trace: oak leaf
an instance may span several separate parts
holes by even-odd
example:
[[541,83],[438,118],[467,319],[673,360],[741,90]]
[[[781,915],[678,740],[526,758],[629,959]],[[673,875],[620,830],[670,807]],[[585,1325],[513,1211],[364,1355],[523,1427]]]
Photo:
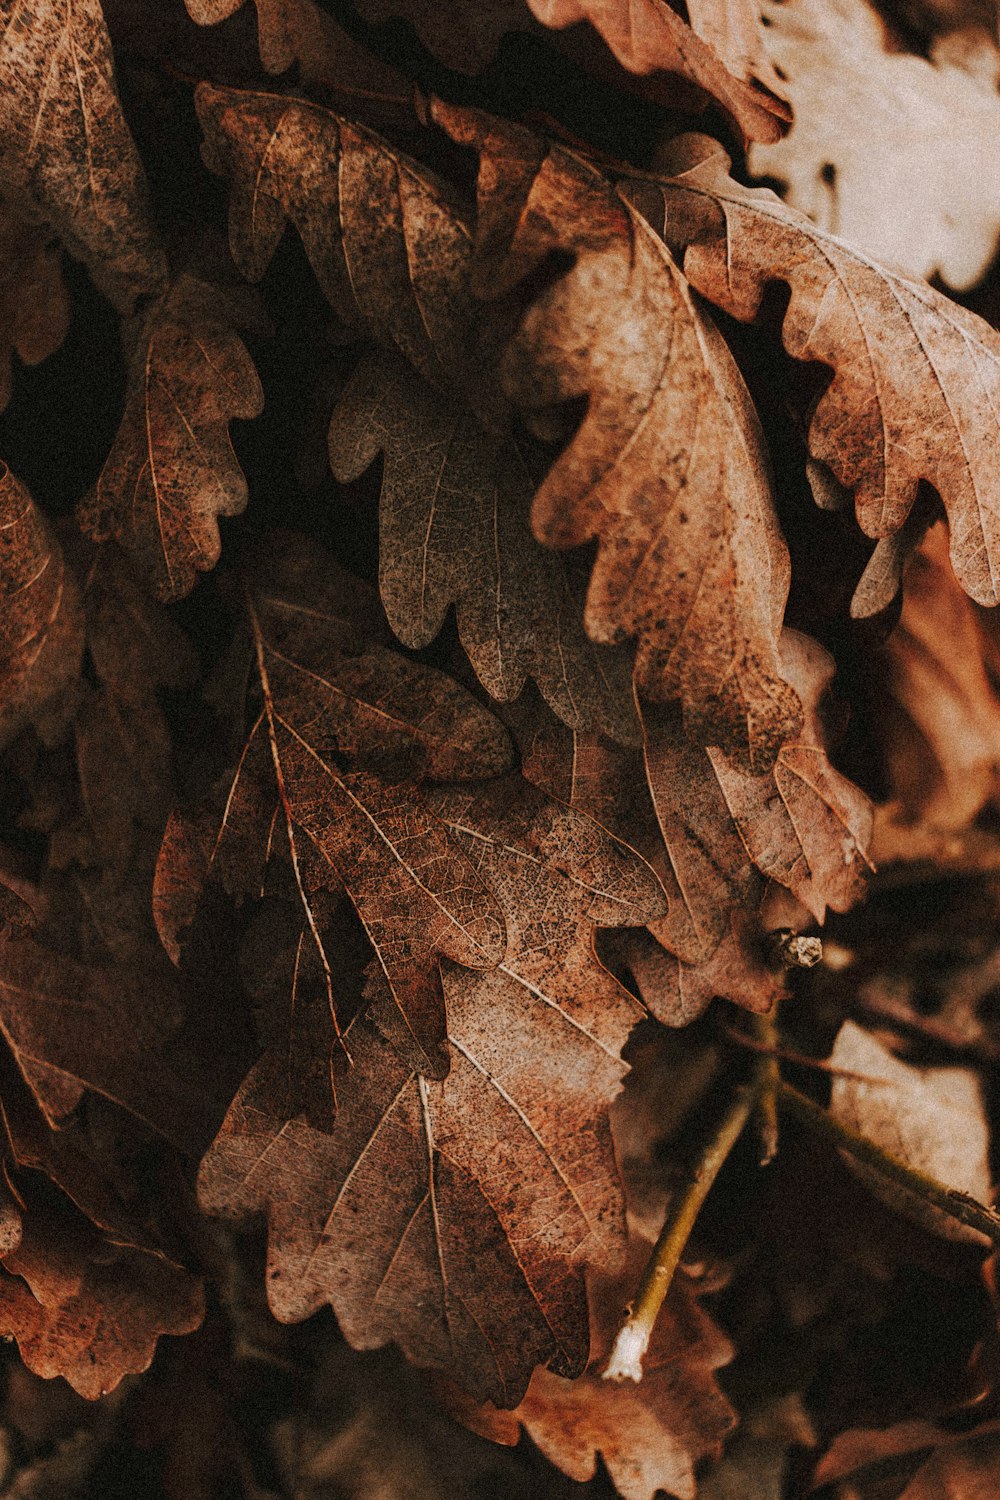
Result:
[[14,1337],[27,1367],[43,1377],[64,1376],[78,1393],[93,1400],[112,1391],[125,1375],[148,1369],[160,1334],[188,1334],[200,1325],[205,1312],[202,1283],[162,1255],[114,1243],[63,1204],[46,1210],[36,1205],[26,1220],[24,1234],[17,1248],[4,1255],[0,1283],[0,1330]]
[[886,859],[905,854],[912,824],[928,825],[943,831],[966,827],[1000,791],[1000,706],[989,645],[974,607],[958,586],[948,562],[946,528],[934,526],[910,560],[905,573],[901,618],[879,655],[877,679],[884,706],[881,723],[891,801],[879,811],[877,844]]
[[531,305],[502,362],[505,388],[530,421],[548,435],[551,409],[587,397],[584,419],[536,493],[531,516],[536,536],[551,547],[564,548],[599,541],[584,617],[589,635],[607,643],[638,635],[637,678],[641,689],[658,700],[680,698],[691,738],[743,752],[754,767],[767,765],[799,723],[799,704],[780,672],[778,640],[789,581],[788,554],[778,525],[759,424],[738,369],[720,334],[699,307],[663,241],[608,181],[579,157],[479,112],[438,106],[436,116],[454,138],[479,150],[478,287],[514,285],[554,249],[576,255],[575,265]]
[[[988,1203],[992,1195],[989,1155],[990,1136],[980,1082],[973,1071],[963,1068],[918,1068],[895,1057],[877,1039],[849,1020],[840,1027],[830,1061],[839,1074],[834,1078],[830,1107],[833,1117],[870,1139],[904,1163],[940,1180],[946,1187]],[[989,1243],[984,1235],[963,1225],[918,1196],[851,1161],[851,1165],[888,1204],[944,1238],[979,1244]]]
[[0,202],[0,411],[4,410],[11,397],[14,353],[26,366],[37,365],[61,347],[69,325],[69,297],[62,277],[60,249],[50,233],[43,227],[25,221],[15,208]]
[[[671,91],[669,83],[653,95],[660,105],[692,102],[695,108],[716,103],[734,120],[745,140],[777,140],[791,115],[780,96],[783,88],[760,40],[758,19],[749,0],[696,0],[688,6],[689,25],[663,0],[518,0],[507,0],[485,7],[463,0],[453,0],[446,13],[413,0],[361,0],[361,12],[374,23],[398,16],[408,18],[428,48],[450,66],[464,72],[479,72],[493,57],[506,31],[530,29],[530,14],[547,27],[561,31],[586,21],[627,73],[660,80],[668,74],[694,88]],[[596,61],[585,51],[585,61]]]
[[[366,50],[313,0],[256,0],[259,53],[266,72],[279,75],[295,65],[300,83],[332,92],[362,116],[370,112],[383,118],[395,107],[402,107],[408,116],[412,115],[415,88],[401,73]],[[189,15],[200,25],[215,25],[241,10],[246,0],[184,0]]]
[[4,599],[0,625],[0,743],[7,744],[31,721],[54,735],[65,716],[67,700],[79,670],[83,644],[83,620],[78,588],[65,563],[59,542],[26,488],[19,482],[5,464],[0,461],[0,595]]
[[695,1464],[720,1453],[722,1441],[735,1424],[736,1414],[716,1383],[714,1371],[734,1356],[729,1340],[700,1307],[693,1282],[683,1274],[675,1278],[645,1359],[642,1382],[614,1384],[601,1379],[600,1373],[621,1319],[623,1306],[638,1277],[650,1244],[636,1241],[629,1276],[613,1277],[592,1273],[587,1277],[591,1327],[591,1357],[587,1372],[572,1382],[546,1369],[537,1370],[521,1403],[510,1413],[488,1405],[477,1408],[456,1390],[446,1404],[472,1430],[508,1446],[518,1442],[522,1427],[551,1462],[577,1482],[594,1478],[600,1455],[622,1500],[650,1500],[662,1493],[681,1500],[695,1500]]
[[251,282],[263,277],[289,220],[297,229],[322,291],[342,321],[402,356],[433,388],[450,393],[494,425],[502,415],[502,400],[486,367],[470,347],[474,304],[469,284],[471,233],[453,190],[428,169],[405,156],[368,129],[300,99],[217,88],[203,82],[196,91],[196,104],[204,133],[203,156],[209,169],[230,179],[229,244],[238,267]]
[[833,378],[814,409],[808,431],[809,451],[854,493],[858,522],[868,536],[887,537],[904,525],[922,480],[936,488],[948,515],[952,565],[964,589],[980,604],[994,604],[1000,596],[1000,498],[993,459],[1000,408],[1000,338],[984,321],[927,286],[884,267],[818,227],[765,189],[747,189],[729,177],[727,155],[704,137],[686,137],[674,146],[675,174],[658,184],[634,184],[631,194],[674,244],[684,247],[684,273],[698,291],[738,319],[755,319],[769,283],[784,282],[791,292],[781,328],[785,348],[795,359],[819,361],[833,368]]
[[240,316],[236,299],[187,273],[147,313],[135,333],[125,411],[120,429],[94,490],[82,503],[78,515],[84,531],[98,542],[113,537],[131,553],[159,599],[170,600],[191,591],[197,571],[213,568],[221,552],[217,517],[237,515],[247,504],[247,485],[231,446],[228,428],[232,419],[259,417],[264,397],[252,360],[233,326]]
[[69,252],[84,261],[98,285],[121,310],[130,310],[138,296],[158,293],[166,279],[166,262],[150,218],[145,173],[122,111],[115,80],[111,45],[99,0],[62,0],[26,7],[15,0],[3,0],[0,15],[0,192],[30,215],[53,228]]
[[529,675],[536,680],[547,702],[569,727],[601,729],[625,743],[639,738],[626,653],[591,643],[581,625],[583,591],[571,570],[534,540],[527,520],[534,488],[524,455],[511,439],[499,440],[484,432],[468,408],[458,406],[417,381],[406,367],[384,355],[363,359],[334,410],[329,429],[330,462],[336,479],[347,482],[361,475],[382,451],[383,471],[380,505],[380,592],[391,627],[406,647],[421,648],[436,637],[453,602],[461,642],[479,679],[495,700],[516,699]]
[[144,964],[86,963],[48,948],[35,938],[14,936],[0,939],[0,1029],[44,1117],[54,1128],[65,1122],[89,1088],[115,1101],[184,1148],[198,1148],[210,1134],[216,1118],[214,1103],[167,1058],[167,1043],[183,1019],[183,995],[171,968],[153,946]]
[[985,78],[943,47],[933,47],[929,58],[900,49],[877,10],[859,0],[788,0],[765,4],[767,48],[781,71],[796,117],[787,140],[752,148],[748,163],[751,173],[787,184],[787,200],[829,233],[839,236],[864,253],[911,276],[930,279],[936,274],[959,292],[977,283],[992,261],[1000,225],[1000,171],[990,144],[1000,125],[1000,102],[995,85],[1000,53],[982,32],[976,63],[992,71]]
[[422,1067],[433,1074],[447,1068],[439,960],[443,955],[473,967],[492,967],[503,955],[504,927],[496,901],[422,797],[415,783],[422,778],[445,780],[495,775],[509,765],[510,745],[502,726],[454,681],[373,642],[363,623],[375,615],[373,595],[319,553],[292,542],[246,585],[246,614],[254,661],[249,733],[235,771],[227,779],[219,813],[171,823],[161,851],[154,896],[157,925],[169,953],[179,956],[180,935],[196,914],[208,881],[240,898],[260,893],[270,855],[282,852],[292,862],[303,915],[328,978],[330,1014],[337,1012],[332,971],[312,898],[315,891],[346,892],[374,945],[385,978]]
[[913,1419],[882,1429],[848,1429],[837,1436],[814,1470],[812,1490],[833,1486],[859,1500],[876,1500],[888,1483],[899,1500],[939,1500],[943,1496],[984,1500],[1000,1481],[1000,1422],[987,1421],[964,1433],[952,1432],[932,1422]]
[[483,975],[446,963],[444,973],[451,1068],[444,1081],[428,1080],[405,1062],[398,1049],[399,1020],[375,971],[366,1008],[344,1032],[353,1065],[338,1085],[339,1110],[332,1135],[274,1113],[266,1058],[245,1083],[199,1173],[199,1196],[206,1211],[238,1216],[267,1207],[270,1223],[268,1294],[273,1311],[286,1322],[304,1318],[328,1300],[353,1345],[372,1348],[394,1338],[417,1363],[448,1368],[476,1396],[512,1406],[520,1399],[534,1364],[549,1363],[570,1377],[587,1362],[587,1334],[581,1263],[612,1264],[621,1250],[625,1224],[606,1111],[626,1069],[618,1054],[641,1010],[592,955],[593,923],[635,923],[662,909],[662,893],[649,867],[592,821],[512,779],[472,789],[450,788],[433,793],[433,806],[502,902],[508,929],[508,953],[497,970]]

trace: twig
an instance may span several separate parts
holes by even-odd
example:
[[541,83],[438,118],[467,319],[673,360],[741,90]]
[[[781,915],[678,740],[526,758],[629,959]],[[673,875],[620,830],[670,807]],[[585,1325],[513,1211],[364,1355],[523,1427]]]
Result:
[[778,1088],[778,1104],[800,1122],[861,1162],[952,1218],[1000,1243],[1000,1214],[962,1191],[950,1188],[928,1174],[907,1165],[869,1139],[840,1122],[824,1108],[786,1082],[781,1081]]
[[618,1381],[628,1379],[639,1381],[642,1377],[642,1363],[660,1310],[701,1207],[726,1159],[749,1119],[757,1092],[754,1088],[741,1088],[702,1151],[692,1180],[671,1205],[646,1269],[637,1297],[616,1337],[603,1378]]
[[775,1008],[771,1012],[753,1017],[751,1022],[755,1041],[760,1044],[760,1059],[757,1066],[757,1087],[755,1103],[755,1111],[761,1146],[760,1166],[768,1166],[777,1154],[779,1131],[777,1094],[780,1081],[780,1071],[778,1058],[779,1040]]

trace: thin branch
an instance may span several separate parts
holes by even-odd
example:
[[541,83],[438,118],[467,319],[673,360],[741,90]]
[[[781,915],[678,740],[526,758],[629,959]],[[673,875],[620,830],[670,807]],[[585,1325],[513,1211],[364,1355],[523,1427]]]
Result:
[[758,1084],[755,1103],[755,1113],[761,1146],[760,1165],[767,1166],[777,1155],[779,1135],[778,1106],[778,1090],[781,1080],[779,1061],[779,1039],[775,1007],[771,1012],[752,1017],[753,1039],[760,1044],[760,1057],[757,1074]]
[[692,1180],[672,1203],[645,1271],[637,1297],[617,1335],[603,1378],[618,1381],[628,1379],[639,1381],[642,1377],[642,1363],[659,1313],[699,1212],[719,1172],[750,1117],[756,1095],[754,1088],[741,1088],[700,1154]]
[[905,1164],[871,1140],[845,1125],[810,1098],[782,1080],[778,1089],[778,1104],[795,1118],[834,1145],[846,1151],[856,1160],[871,1168],[950,1217],[1000,1243],[1000,1214],[962,1191],[950,1188],[928,1174]]

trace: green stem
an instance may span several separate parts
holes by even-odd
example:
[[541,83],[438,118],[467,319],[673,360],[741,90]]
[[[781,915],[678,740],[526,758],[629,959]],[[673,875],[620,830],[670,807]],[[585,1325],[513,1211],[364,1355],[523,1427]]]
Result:
[[617,1335],[603,1378],[619,1381],[626,1379],[641,1380],[642,1360],[648,1347],[655,1323],[700,1210],[725,1161],[747,1123],[754,1105],[757,1090],[741,1087],[700,1154],[692,1179],[671,1205],[646,1269],[635,1302]]
[[786,1082],[780,1081],[777,1094],[779,1106],[811,1130],[859,1161],[964,1225],[980,1232],[1000,1244],[1000,1215],[968,1194],[948,1187],[928,1174],[907,1165],[871,1140],[840,1122],[824,1108]]

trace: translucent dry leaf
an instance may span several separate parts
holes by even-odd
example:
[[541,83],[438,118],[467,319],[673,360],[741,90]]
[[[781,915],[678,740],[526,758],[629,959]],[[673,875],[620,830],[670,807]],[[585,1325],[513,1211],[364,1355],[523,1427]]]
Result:
[[[874,1037],[849,1020],[841,1026],[829,1062],[842,1075],[834,1077],[830,1108],[835,1118],[870,1139],[900,1161],[939,1180],[944,1186],[988,1204],[993,1196],[989,1160],[990,1137],[981,1085],[973,1070],[965,1068],[918,1068],[895,1057]],[[891,1206],[943,1237],[985,1245],[985,1236],[962,1225],[916,1195],[853,1163],[870,1187]]]
[[29,723],[56,728],[65,718],[79,669],[83,646],[83,619],[78,590],[55,535],[28,491],[0,460],[0,597],[4,603],[0,624],[0,743],[8,743]]

